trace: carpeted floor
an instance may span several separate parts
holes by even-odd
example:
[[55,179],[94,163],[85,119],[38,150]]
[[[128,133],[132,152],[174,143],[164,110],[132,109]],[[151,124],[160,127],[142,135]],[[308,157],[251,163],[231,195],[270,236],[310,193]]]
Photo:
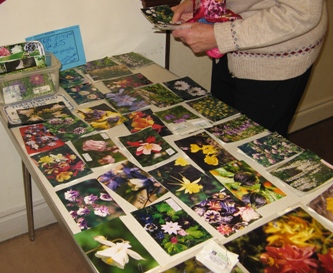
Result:
[[53,224],[36,230],[36,240],[31,242],[27,234],[22,235],[1,243],[0,246],[0,272],[7,273],[80,273],[88,273],[93,271],[89,269],[86,263],[70,240],[69,235],[65,234],[59,224]]
[[[47,272],[56,273],[65,273],[69,272],[74,273],[86,273],[91,272],[83,258],[79,255],[77,250],[68,237],[60,227],[58,223],[36,230],[36,240],[32,242],[29,239],[27,234],[22,235],[4,242],[0,244],[0,272],[9,273],[43,273]],[[333,140],[333,117],[319,123],[291,134],[289,138],[292,142],[303,148],[309,149],[333,165],[333,150],[332,146]]]

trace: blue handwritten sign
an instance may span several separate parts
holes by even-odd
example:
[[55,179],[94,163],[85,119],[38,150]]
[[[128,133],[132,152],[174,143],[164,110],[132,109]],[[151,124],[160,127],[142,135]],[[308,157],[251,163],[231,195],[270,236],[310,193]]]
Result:
[[35,40],[40,41],[43,45],[46,52],[50,52],[54,54],[58,58],[62,65],[62,70],[64,70],[85,64],[86,62],[80,30],[79,26],[74,26],[65,28],[40,34],[26,38],[26,41],[30,41]]

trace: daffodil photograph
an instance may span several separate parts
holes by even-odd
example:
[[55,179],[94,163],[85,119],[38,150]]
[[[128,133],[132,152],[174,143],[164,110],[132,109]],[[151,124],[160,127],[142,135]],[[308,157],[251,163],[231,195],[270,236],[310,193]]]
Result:
[[99,273],[115,273],[128,272],[139,273],[146,272],[158,266],[158,263],[140,242],[136,238],[121,220],[119,217],[94,227],[83,231],[74,235],[76,241],[93,264]]

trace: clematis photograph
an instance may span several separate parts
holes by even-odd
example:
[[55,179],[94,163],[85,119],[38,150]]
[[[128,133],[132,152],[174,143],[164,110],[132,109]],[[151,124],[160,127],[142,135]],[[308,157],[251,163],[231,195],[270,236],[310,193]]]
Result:
[[293,210],[283,215],[272,220],[260,227],[225,244],[225,247],[230,251],[239,255],[239,261],[249,272],[266,273],[295,272],[332,272],[333,256],[333,246],[332,233],[323,226],[303,209],[298,207]]
[[170,255],[174,255],[187,250],[194,246],[206,241],[212,237],[211,234],[198,223],[171,198],[155,203],[148,207],[132,212],[132,214],[151,237],[155,240],[157,244],[161,246],[166,253]]
[[90,229],[84,230],[74,235],[76,241],[93,264],[99,273],[121,273],[126,272],[141,273],[150,271],[160,265],[124,224],[119,217]]

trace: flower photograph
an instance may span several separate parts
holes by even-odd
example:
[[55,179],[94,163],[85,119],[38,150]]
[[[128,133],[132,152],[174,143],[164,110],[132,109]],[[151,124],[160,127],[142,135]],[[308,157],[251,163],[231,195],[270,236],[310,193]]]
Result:
[[153,112],[151,109],[146,109],[144,110],[132,112],[124,116],[128,119],[124,122],[124,124],[131,133],[135,133],[140,131],[148,127],[150,127],[163,137],[163,136],[172,135],[172,133],[164,124]]
[[22,123],[26,124],[39,122],[54,118],[70,117],[72,114],[64,102],[59,102],[57,103],[53,103],[34,107],[21,109],[16,110],[17,113]]
[[174,124],[186,122],[192,120],[202,118],[197,115],[196,115],[183,106],[181,105],[177,105],[166,110],[160,111],[155,112],[155,116],[156,115],[162,120],[168,124],[172,123]]
[[128,159],[122,153],[117,145],[110,139],[108,135],[104,133],[105,134],[96,134],[82,137],[72,142],[74,146],[78,152],[82,157],[88,166],[91,168],[103,166],[116,163]]
[[86,64],[79,66],[76,68],[84,74],[89,74],[89,72],[98,71],[96,70],[101,69],[107,67],[117,66],[119,65],[115,62],[109,57],[105,57],[103,58],[94,60],[86,62]]
[[124,224],[119,217],[89,229],[84,230],[74,235],[76,241],[95,267],[99,273],[121,273],[126,272],[141,273],[146,272],[160,265]]
[[60,184],[69,182],[74,180],[85,176],[92,173],[91,169],[87,167],[87,166],[73,150],[66,144],[66,145],[56,148],[50,151],[40,153],[36,155],[32,155],[31,157],[34,162],[38,167],[43,174],[49,181],[54,187]]
[[129,113],[135,111],[137,111],[144,108],[148,108],[150,104],[147,102],[145,100],[137,91],[137,90],[131,87],[126,87],[128,88],[122,88],[117,91],[114,91],[104,94],[104,98],[119,112],[123,114]]
[[114,127],[118,125],[123,123],[125,120],[124,116],[110,107],[106,104],[105,103],[101,103],[101,104],[94,106],[86,108],[81,108],[77,110],[77,112],[80,118],[81,118],[96,130],[106,130]]
[[230,251],[239,255],[239,261],[249,272],[268,273],[293,272],[307,272],[311,273],[332,272],[333,258],[333,246],[332,233],[324,227],[304,210],[299,207],[287,213],[270,221],[262,226],[225,244],[225,247]]
[[117,55],[113,55],[112,58],[117,61],[125,65],[131,69],[133,69],[137,68],[151,64],[153,64],[153,61],[142,55],[138,53],[132,52],[127,52],[129,53],[125,53]]
[[57,136],[60,139],[65,142],[70,141],[74,141],[84,135],[94,131],[94,128],[90,126],[85,122],[80,119],[74,115],[70,114],[72,115],[65,117],[56,117],[48,119],[44,124],[47,129],[53,134]]
[[243,201],[245,204],[249,205],[255,209],[259,208],[267,204],[271,203],[280,199],[286,196],[284,192],[269,181],[258,172],[255,170],[244,161],[235,161],[226,164],[219,168],[212,170],[210,170],[210,174],[214,177],[239,199]]
[[218,124],[206,129],[207,131],[211,133],[223,142],[228,143],[239,141],[253,136],[258,134],[264,132],[266,129],[255,122],[248,118],[244,115],[241,116],[232,120],[222,123]]
[[60,199],[77,225],[81,230],[88,229],[125,214],[118,204],[115,201],[106,191],[100,183],[95,178],[90,180],[87,180],[65,189],[56,192]]
[[123,145],[129,152],[139,163],[143,167],[151,166],[170,158],[178,152],[155,131],[150,127],[148,127],[136,133],[130,135],[119,137],[119,140]]
[[215,193],[208,197],[204,200],[193,206],[191,209],[201,217],[205,221],[217,230],[223,236],[227,237],[235,233],[248,227],[250,223],[254,222],[256,220],[261,218],[261,216],[255,209],[238,199],[229,191],[225,187],[218,192]]
[[164,251],[170,255],[174,255],[187,250],[194,246],[207,240],[213,237],[205,229],[188,214],[172,199],[167,199],[153,204],[148,207],[132,212],[132,214],[151,237],[162,247]]
[[165,164],[150,171],[149,173],[165,187],[187,205],[190,207],[204,200],[209,196],[214,193],[219,191],[223,188],[222,184],[212,177],[210,177],[200,171],[193,166],[187,161],[183,158],[179,158],[169,163]]
[[296,157],[285,163],[281,165],[277,168],[271,171],[271,174],[277,177],[284,182],[293,188],[301,192],[307,192],[313,190],[317,188],[329,180],[333,177],[333,170],[331,166],[323,161],[320,157],[310,150],[307,150],[302,153]]
[[151,85],[142,87],[138,89],[137,90],[140,95],[148,102],[160,108],[166,107],[174,105],[183,101],[183,99],[161,84],[157,83]]
[[66,69],[68,70],[60,71],[59,76],[59,85],[64,89],[72,87],[79,85],[87,84],[89,83],[88,79],[79,73],[74,69]]
[[230,117],[239,113],[239,111],[226,104],[214,97],[210,95],[203,97],[196,100],[191,101],[187,101],[186,103],[199,113],[208,119],[212,122],[216,122],[224,119]]
[[178,79],[166,82],[163,82],[163,84],[179,96],[185,100],[189,100],[199,98],[203,96],[205,96],[209,94],[209,92],[200,85],[194,81],[194,80],[187,76]]
[[330,221],[333,222],[333,186],[331,186],[315,198],[309,202],[308,206],[318,213],[320,215],[324,217]]
[[98,181],[116,193],[132,205],[137,208],[143,208],[151,204],[167,192],[166,188],[161,185],[157,180],[148,173],[138,167],[129,161],[124,161],[124,162],[117,164],[111,166],[109,170],[98,177]]
[[43,124],[33,124],[29,126],[24,126],[19,128],[26,150],[28,154],[33,154],[50,150],[65,145],[65,142],[61,141],[58,137],[50,133]]
[[6,103],[10,103],[17,102],[34,98],[53,93],[56,91],[54,83],[52,77],[50,73],[42,73],[38,74],[34,74],[30,76],[26,76],[15,80],[3,81],[3,86],[2,88],[4,100]]
[[225,149],[206,132],[205,131],[200,133],[175,141],[175,144],[200,167],[205,171],[215,169],[231,161],[237,160]]
[[115,79],[103,80],[103,82],[108,89],[112,92],[117,92],[128,87],[137,88],[145,85],[152,84],[152,81],[151,81],[141,73],[137,73],[131,75],[120,77]]
[[238,146],[239,149],[252,159],[265,167],[269,167],[288,159],[304,151],[304,149],[291,142],[276,132],[268,135],[244,144]]
[[81,85],[76,85],[71,87],[65,88],[64,87],[65,90],[75,102],[79,105],[93,101],[104,99],[103,93],[99,91],[99,89],[93,84],[79,84]]

